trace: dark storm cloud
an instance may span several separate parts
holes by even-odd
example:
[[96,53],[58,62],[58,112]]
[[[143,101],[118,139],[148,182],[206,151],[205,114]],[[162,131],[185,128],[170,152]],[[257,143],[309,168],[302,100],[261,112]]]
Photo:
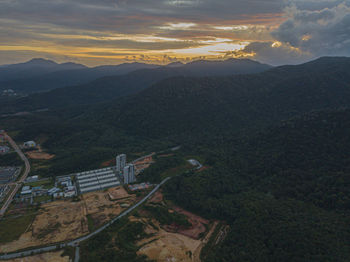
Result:
[[145,31],[150,27],[162,24],[167,22],[186,21],[193,21],[197,23],[212,23],[213,21],[238,20],[243,19],[247,16],[252,16],[258,19],[257,14],[268,14],[280,12],[282,8],[281,1],[277,0],[253,1],[252,0],[244,1],[220,0],[222,1],[202,0],[181,1],[179,0],[140,0],[118,1],[106,0],[102,1],[82,0],[62,0],[58,1],[52,0],[24,0],[8,1],[6,0],[1,2],[0,17],[5,18],[29,22],[38,22],[47,23],[64,26],[71,28],[111,30],[118,32],[129,32],[133,33]]
[[252,42],[241,51],[241,53],[256,53],[255,58],[259,60],[273,64],[300,63],[321,56],[350,56],[350,1],[289,1],[290,5],[285,10],[287,17],[286,21],[279,26],[278,29],[271,33],[273,39],[280,42],[274,43],[269,41],[263,42]]
[[344,1],[330,8],[326,8],[318,10],[301,10],[295,7],[290,8],[288,11],[290,14],[290,18],[280,26],[278,30],[273,33],[273,36],[279,41],[290,44],[292,46],[298,48],[302,51],[311,53],[316,56],[327,55],[350,55],[350,1]]

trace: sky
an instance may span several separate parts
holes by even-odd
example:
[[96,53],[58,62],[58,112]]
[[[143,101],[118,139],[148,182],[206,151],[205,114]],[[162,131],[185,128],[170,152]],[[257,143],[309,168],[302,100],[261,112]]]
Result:
[[350,56],[350,0],[187,0],[0,0],[0,64],[9,64],[21,62],[40,57],[61,62],[76,62],[91,66],[106,64],[118,64],[126,62],[141,62],[163,64],[179,61],[186,62],[201,59],[213,60],[233,58],[248,58],[275,65],[301,63],[322,56]]

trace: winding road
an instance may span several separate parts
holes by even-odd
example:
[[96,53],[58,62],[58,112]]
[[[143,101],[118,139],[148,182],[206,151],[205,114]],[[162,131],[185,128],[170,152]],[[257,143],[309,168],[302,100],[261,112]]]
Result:
[[[14,197],[21,186],[21,185],[25,180],[30,172],[30,164],[27,158],[16,143],[15,142],[7,133],[4,133],[6,140],[10,143],[13,148],[24,162],[25,163],[25,167],[24,172],[22,176],[18,182],[16,183],[15,187],[6,201],[2,207],[0,211],[0,217],[4,215],[8,207],[11,203]],[[9,183],[12,184],[14,183]]]

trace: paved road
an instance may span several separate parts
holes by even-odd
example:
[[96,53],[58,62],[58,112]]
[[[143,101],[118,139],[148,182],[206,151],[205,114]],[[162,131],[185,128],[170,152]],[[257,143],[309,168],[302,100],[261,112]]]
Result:
[[159,184],[146,196],[140,201],[138,203],[131,207],[109,222],[95,231],[89,234],[71,241],[63,243],[45,247],[35,248],[25,251],[8,254],[0,255],[0,259],[4,260],[5,259],[10,259],[22,257],[45,252],[52,251],[58,249],[64,248],[66,246],[70,246],[77,247],[80,243],[81,242],[86,240],[96,235],[120,219],[127,215],[146,201],[157,191],[158,191],[161,186],[171,179],[171,177],[169,177],[165,179]]
[[80,248],[78,245],[75,250],[75,257],[74,262],[79,262],[80,258],[80,251],[79,253]]
[[12,201],[15,195],[21,186],[21,183],[24,182],[28,175],[30,171],[30,164],[27,158],[15,142],[10,136],[5,133],[5,137],[10,144],[24,162],[25,164],[25,168],[24,172],[22,176],[11,193],[10,194],[10,195],[4,204],[0,211],[0,216],[4,215],[8,207]]

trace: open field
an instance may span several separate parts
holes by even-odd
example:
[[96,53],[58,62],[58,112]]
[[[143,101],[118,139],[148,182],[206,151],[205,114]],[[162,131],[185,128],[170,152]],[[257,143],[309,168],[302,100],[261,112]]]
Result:
[[56,252],[50,252],[32,256],[22,258],[7,260],[9,262],[67,262],[69,261],[69,257],[67,256],[61,256],[63,252],[64,251],[58,251]]
[[43,180],[39,180],[34,182],[26,182],[25,185],[28,186],[34,187],[43,186],[43,188],[52,188],[54,186],[54,182],[53,184],[52,180],[48,179],[41,179]]
[[[124,210],[120,205],[124,203],[131,204],[135,201],[135,196],[131,196],[122,200],[110,201],[108,192],[119,192],[125,197],[127,193],[122,190],[113,188],[108,190],[88,193],[81,196],[81,201],[75,202],[69,200],[63,201],[56,201],[48,203],[42,205],[32,224],[29,227],[27,222],[26,224],[28,228],[25,233],[21,234],[18,239],[0,246],[0,252],[9,252],[33,246],[44,245],[76,238],[89,233],[89,224],[91,229],[95,228],[105,223]],[[19,216],[19,219],[24,219],[25,216]]]
[[0,246],[4,243],[6,243],[19,238],[27,229],[30,226],[34,219],[36,215],[36,213],[32,211],[30,211],[26,213],[27,214],[8,217],[4,217],[4,218],[0,220]]
[[41,147],[39,145],[38,148],[39,149],[26,152],[27,157],[31,159],[42,160],[49,160],[55,157],[55,155],[49,154],[43,151]]

